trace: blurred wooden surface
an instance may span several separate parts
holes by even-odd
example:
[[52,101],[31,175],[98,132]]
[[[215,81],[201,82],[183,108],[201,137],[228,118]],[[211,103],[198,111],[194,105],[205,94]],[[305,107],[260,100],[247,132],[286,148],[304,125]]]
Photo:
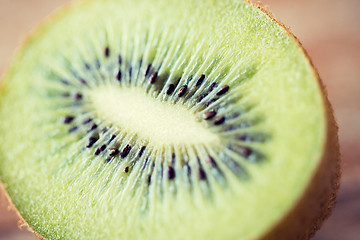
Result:
[[[340,129],[339,133],[342,157],[343,177],[337,205],[332,215],[313,239],[318,240],[360,240],[360,26],[360,0],[299,0],[295,1],[283,0],[263,0],[277,17],[288,26],[301,41],[309,53],[323,80],[328,89],[329,97],[333,105]],[[13,54],[16,47],[39,22],[52,11],[70,0],[0,0],[0,74],[3,73]],[[0,240],[32,240],[36,239],[33,235],[25,230],[21,230],[17,228],[18,217],[12,212],[8,211],[8,202],[0,195]]]

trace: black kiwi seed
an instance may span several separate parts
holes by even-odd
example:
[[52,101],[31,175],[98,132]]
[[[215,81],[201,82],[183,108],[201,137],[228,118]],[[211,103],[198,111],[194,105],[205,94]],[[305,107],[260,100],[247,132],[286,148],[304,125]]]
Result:
[[213,82],[210,87],[209,90],[210,92],[213,91],[214,88],[218,86],[217,82]]
[[106,149],[106,145],[104,144],[102,145],[96,149],[95,153],[94,154],[94,155],[98,155],[103,151]]
[[94,130],[98,127],[97,124],[94,124],[89,128],[88,132],[90,132]]
[[116,76],[116,79],[120,81],[122,76],[121,70],[118,70],[118,72]]
[[225,94],[229,89],[229,87],[230,86],[226,85],[220,89],[217,93],[216,95],[219,96]]
[[151,64],[150,63],[147,67],[145,74],[146,77],[149,77],[151,68]]
[[158,76],[158,74],[159,73],[156,72],[152,73],[149,80],[150,80],[150,84],[154,84],[155,83]]
[[112,135],[108,142],[108,145],[110,143],[115,139],[116,135]]
[[75,100],[82,100],[83,96],[81,93],[76,93],[74,96]]
[[103,134],[104,134],[110,129],[108,127],[104,127],[101,132]]
[[188,162],[186,162],[185,166],[187,173],[188,176],[190,176],[192,171],[190,166]]
[[87,85],[87,83],[85,79],[81,78],[79,78],[80,83],[84,85]]
[[84,66],[86,70],[90,70],[91,68],[89,64],[87,63],[85,63]]
[[73,126],[73,127],[69,129],[69,133],[75,132],[78,128],[77,126]]
[[211,166],[211,167],[216,168],[217,168],[217,164],[215,160],[214,161],[213,157],[209,156],[209,162]]
[[224,123],[225,122],[225,118],[223,117],[219,117],[215,119],[214,124],[216,125],[220,125]]
[[109,47],[105,47],[104,52],[105,57],[108,58],[110,55],[110,51]]
[[139,152],[138,156],[141,157],[146,148],[146,146],[142,146]]
[[86,146],[87,148],[91,148],[97,140],[98,139],[94,137],[90,137],[87,145]]
[[185,86],[182,86],[178,92],[178,97],[180,97],[184,96],[187,90],[187,85],[183,85]]
[[89,123],[93,121],[93,119],[91,118],[89,118],[83,121],[83,123],[84,125]]
[[169,180],[173,180],[176,176],[175,170],[170,166],[168,168],[168,178]]
[[205,78],[205,76],[203,73],[198,79],[196,83],[196,87],[199,87],[203,82]]
[[66,124],[69,124],[73,122],[74,118],[73,116],[65,116],[64,120],[62,121]]
[[176,157],[175,153],[172,153],[172,162],[173,166],[175,163]]
[[175,88],[174,84],[169,84],[168,89],[167,87],[166,93],[167,95],[171,95],[173,92]]
[[112,148],[109,153],[109,156],[112,157],[116,156],[119,152],[119,150],[115,148]]
[[121,154],[121,158],[125,158],[129,153],[131,149],[131,147],[132,146],[128,145],[122,150]]
[[124,173],[128,173],[129,171],[129,167],[128,166],[124,168]]
[[120,54],[118,57],[118,64],[121,65],[122,63],[122,58]]
[[204,120],[209,120],[216,116],[217,113],[215,111],[211,111],[204,114]]
[[246,147],[240,147],[239,146],[238,151],[243,157],[248,158],[252,153],[253,152],[250,148]]
[[100,148],[97,148],[94,153],[95,156],[99,155],[101,152]]
[[147,178],[147,182],[149,186],[151,183],[151,175],[148,175]]
[[205,171],[200,167],[198,171],[200,181],[201,180],[206,180],[207,178]]

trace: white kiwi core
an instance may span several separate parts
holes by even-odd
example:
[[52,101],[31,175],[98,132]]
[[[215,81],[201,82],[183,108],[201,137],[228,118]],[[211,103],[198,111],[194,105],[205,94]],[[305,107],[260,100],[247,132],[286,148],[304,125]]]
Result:
[[196,119],[195,115],[188,110],[185,106],[177,104],[170,104],[158,101],[145,93],[144,89],[128,88],[115,88],[108,86],[102,86],[95,90],[89,91],[90,100],[97,112],[101,117],[110,121],[114,124],[130,133],[135,133],[139,138],[148,139],[159,145],[186,144],[207,144],[220,142],[219,136],[208,129]]

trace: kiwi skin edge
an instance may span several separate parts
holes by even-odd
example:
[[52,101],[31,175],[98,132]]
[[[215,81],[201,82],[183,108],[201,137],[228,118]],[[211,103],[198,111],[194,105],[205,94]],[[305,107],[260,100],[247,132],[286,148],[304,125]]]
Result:
[[[320,228],[322,224],[330,215],[332,210],[336,203],[336,198],[340,185],[341,170],[340,169],[340,157],[338,135],[338,127],[334,117],[334,111],[328,99],[327,92],[321,79],[308,54],[298,39],[290,32],[289,28],[275,18],[271,12],[263,4],[251,2],[251,0],[245,0],[250,4],[266,14],[270,20],[282,27],[292,39],[296,42],[303,52],[313,69],[323,94],[322,95],[327,122],[326,123],[326,140],[324,143],[322,157],[306,189],[293,207],[279,222],[274,224],[273,228],[263,235],[257,240],[280,240],[284,239],[299,240],[307,240],[314,236]],[[16,208],[0,180],[0,191],[9,202],[8,210],[13,211],[18,215],[19,219],[18,224],[19,228],[25,228],[34,234],[39,240],[47,240],[33,230],[27,223]],[[69,5],[77,5],[71,2],[62,7],[54,14],[57,16],[63,15]],[[52,14],[52,20],[41,23],[39,29],[49,24],[57,18]],[[23,42],[23,44],[32,40],[36,36],[36,32],[29,36],[27,40]]]
[[326,123],[326,140],[323,144],[323,154],[317,168],[312,177],[306,189],[288,214],[260,239],[273,240],[286,239],[307,240],[314,236],[316,232],[320,229],[323,223],[330,215],[332,210],[336,203],[337,194],[340,186],[341,170],[339,145],[338,134],[338,126],[335,119],[333,109],[330,103],[326,89],[316,69],[307,52],[298,39],[284,24],[277,20],[269,10],[263,5],[259,3],[254,3],[249,0],[245,0],[250,4],[266,14],[269,18],[283,28],[292,39],[296,42],[303,52],[312,67],[313,70],[323,94],[322,95],[327,122]]

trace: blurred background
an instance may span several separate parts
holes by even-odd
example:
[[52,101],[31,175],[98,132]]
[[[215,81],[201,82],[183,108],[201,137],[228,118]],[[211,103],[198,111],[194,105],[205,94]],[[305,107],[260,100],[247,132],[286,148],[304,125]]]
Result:
[[[360,240],[360,26],[360,0],[263,0],[262,3],[268,6],[276,18],[285,23],[300,40],[311,57],[320,74],[327,88],[330,100],[333,105],[339,126],[339,134],[342,158],[342,174],[341,186],[337,204],[331,216],[312,240]],[[16,48],[26,37],[31,30],[35,27],[50,13],[70,0],[0,0],[0,75],[2,75]],[[14,212],[8,210],[8,202],[0,192],[0,240],[36,240],[34,236],[26,230],[18,227],[18,218]]]

